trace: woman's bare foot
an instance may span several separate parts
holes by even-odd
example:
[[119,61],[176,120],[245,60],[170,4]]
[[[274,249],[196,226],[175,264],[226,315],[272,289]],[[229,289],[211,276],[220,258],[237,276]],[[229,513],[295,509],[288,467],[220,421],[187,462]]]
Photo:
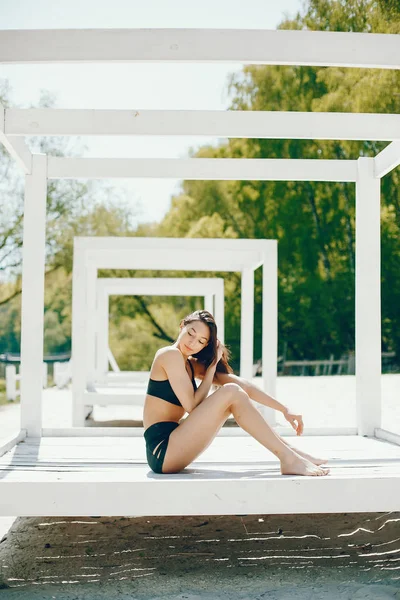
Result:
[[307,460],[315,465],[319,466],[326,463],[328,459],[318,458],[312,456],[296,448],[292,448],[296,453]]
[[323,476],[329,474],[329,469],[318,466],[314,464],[308,460],[300,456],[293,452],[293,456],[284,457],[286,458],[281,461],[281,473],[284,475],[291,475],[314,476]]

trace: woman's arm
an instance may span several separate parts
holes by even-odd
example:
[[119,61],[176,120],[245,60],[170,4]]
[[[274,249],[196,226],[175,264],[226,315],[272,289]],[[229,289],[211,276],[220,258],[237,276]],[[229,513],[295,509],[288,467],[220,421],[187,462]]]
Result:
[[245,379],[232,374],[220,373],[216,373],[214,379],[214,384],[219,385],[223,385],[226,383],[235,383],[241,387],[249,396],[250,398],[259,403],[279,411],[283,413],[289,410],[288,408],[264,392],[252,383]]
[[260,389],[255,385],[247,380],[232,374],[220,373],[216,373],[214,380],[214,384],[219,385],[223,385],[226,383],[235,383],[241,387],[249,396],[253,400],[263,405],[271,408],[280,411],[299,436],[303,433],[304,426],[302,416],[294,413],[286,406],[282,404],[274,398],[270,396]]
[[168,379],[175,394],[181,403],[184,409],[189,413],[207,397],[215,376],[216,362],[211,365],[204,373],[201,384],[195,392],[185,367],[185,360],[180,351],[174,348],[169,348],[160,355],[160,363],[165,372]]

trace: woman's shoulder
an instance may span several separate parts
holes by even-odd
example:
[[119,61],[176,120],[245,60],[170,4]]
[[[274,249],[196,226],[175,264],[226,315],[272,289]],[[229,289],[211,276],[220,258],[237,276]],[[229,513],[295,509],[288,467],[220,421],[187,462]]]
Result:
[[171,361],[175,362],[179,360],[182,362],[183,356],[179,349],[173,346],[168,346],[161,348],[156,352],[155,359],[160,362]]

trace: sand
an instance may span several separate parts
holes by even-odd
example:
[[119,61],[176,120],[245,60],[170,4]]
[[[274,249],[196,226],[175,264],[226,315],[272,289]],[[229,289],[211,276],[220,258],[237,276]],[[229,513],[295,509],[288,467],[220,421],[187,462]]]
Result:
[[314,599],[339,600],[400,598],[400,513],[379,514],[219,516],[203,517],[139,517],[29,518],[17,519],[0,546],[0,599],[36,600],[45,599],[69,600],[114,598],[123,599],[186,599],[190,600],[231,598],[280,600],[288,598],[297,600]]

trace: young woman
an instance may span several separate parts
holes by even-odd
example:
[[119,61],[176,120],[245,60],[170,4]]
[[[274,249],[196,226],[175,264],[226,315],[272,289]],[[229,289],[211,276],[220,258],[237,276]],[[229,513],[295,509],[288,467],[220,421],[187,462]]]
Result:
[[[313,457],[293,448],[272,429],[251,402],[250,399],[280,411],[300,436],[303,431],[303,421],[301,415],[296,414],[246,380],[232,374],[226,350],[217,338],[217,328],[213,317],[208,311],[197,311],[187,316],[181,323],[179,336],[173,345],[160,349],[156,354],[152,365],[144,408],[144,433],[148,463],[153,472],[166,474],[179,472],[192,462],[211,442],[229,416],[233,415],[238,425],[279,458],[282,474],[319,476],[328,474],[329,470],[321,466],[325,461]],[[218,390],[208,395],[212,384],[219,386]],[[202,380],[198,388],[195,379]],[[186,412],[188,417],[181,421]]]

